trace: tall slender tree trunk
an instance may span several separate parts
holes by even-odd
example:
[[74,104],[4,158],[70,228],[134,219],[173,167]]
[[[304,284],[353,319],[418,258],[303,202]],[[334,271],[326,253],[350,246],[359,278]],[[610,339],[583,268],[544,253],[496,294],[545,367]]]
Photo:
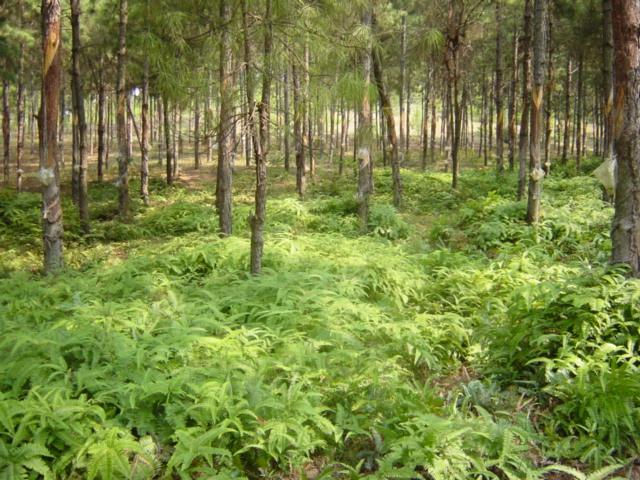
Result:
[[567,66],[565,80],[564,96],[565,94],[564,122],[563,145],[562,150],[561,163],[565,165],[568,159],[570,139],[570,127],[571,105],[571,96],[572,74],[572,60],[570,55],[567,60]]
[[411,77],[408,71],[406,81],[406,126],[405,133],[406,131],[405,144],[405,154],[408,155],[410,147],[411,135],[411,103],[412,99],[411,94]]
[[[16,118],[17,122],[16,141],[16,191],[21,193],[22,187],[22,165],[24,150],[25,122],[25,83],[24,60],[24,43],[20,40],[19,47],[19,52],[17,77],[16,106]],[[20,28],[24,27],[24,9],[23,0],[18,0],[18,19]]]
[[304,80],[303,89],[303,97],[305,105],[305,116],[303,129],[305,129],[306,135],[307,149],[309,164],[309,171],[311,179],[313,180],[315,169],[313,145],[313,134],[312,117],[310,91],[310,51],[308,45],[308,41],[305,40],[304,49],[304,69],[303,76]]
[[286,172],[290,172],[290,130],[291,126],[290,113],[290,86],[289,69],[288,65],[285,69],[283,80],[284,112],[284,167]]
[[162,98],[163,111],[164,135],[165,149],[166,161],[165,168],[167,185],[173,185],[173,155],[172,140],[170,116],[169,103],[166,93]]
[[149,205],[149,65],[148,60],[145,57],[143,71],[142,96],[141,123],[141,153],[140,176],[140,195],[145,205]]
[[429,70],[423,89],[423,101],[422,140],[421,166],[423,171],[426,171],[428,153],[429,127],[429,112],[430,90],[433,72]]
[[[386,129],[390,151],[392,174],[393,204],[397,208],[402,207],[402,185],[400,171],[400,165],[398,147],[398,140],[396,134],[395,122],[391,103],[386,88],[382,64],[379,52],[373,47],[371,56],[372,58],[374,78],[381,103],[386,122]],[[374,31],[377,24],[375,14],[372,18],[372,24]]]
[[220,5],[220,16],[222,23],[220,31],[220,46],[219,50],[220,60],[219,82],[220,100],[218,135],[218,157],[217,176],[216,205],[219,218],[219,227],[221,236],[229,236],[232,232],[232,180],[231,157],[233,153],[232,137],[233,123],[233,94],[232,90],[233,74],[233,61],[231,49],[231,40],[229,27],[232,17],[231,7],[228,0],[221,0]]
[[435,151],[437,126],[436,121],[436,100],[434,96],[431,106],[431,121],[430,144],[430,157],[432,165],[436,165],[436,156]]
[[3,79],[3,120],[2,124],[3,138],[3,173],[5,185],[8,185],[9,181],[10,159],[10,140],[11,136],[10,123],[10,113],[9,90],[9,83],[8,79]]
[[86,148],[87,126],[85,115],[83,85],[80,70],[80,52],[81,48],[80,39],[80,17],[81,13],[80,4],[80,0],[71,0],[72,46],[72,95],[74,114],[77,121],[75,125],[74,142],[78,142],[74,147],[74,151],[78,156],[76,160],[78,169],[78,201],[80,222],[81,230],[86,234],[90,232],[88,199],[88,185],[87,178],[88,162]]
[[555,52],[553,36],[553,16],[551,11],[548,15],[548,37],[547,42],[548,48],[547,73],[547,77],[545,89],[547,93],[545,100],[545,108],[544,115],[545,123],[544,146],[544,160],[543,167],[545,175],[549,175],[551,171],[550,144],[552,131],[551,123],[552,105],[552,93],[554,89],[554,52]]
[[604,137],[604,145],[603,152],[605,158],[611,158],[613,154],[613,98],[614,94],[613,85],[613,69],[614,47],[613,36],[612,13],[612,0],[603,0],[603,29],[604,33],[603,38],[603,100],[602,113]]
[[344,154],[348,122],[347,112],[344,104],[344,99],[341,99],[340,112],[341,125],[340,130],[340,142],[339,157],[338,174],[342,176],[344,165]]
[[106,166],[106,140],[105,136],[106,132],[105,121],[105,104],[106,98],[105,85],[103,80],[102,67],[102,57],[100,63],[100,69],[98,91],[98,114],[97,137],[98,148],[97,169],[98,181],[102,182],[104,177],[104,169]]
[[406,54],[407,32],[407,14],[402,15],[401,39],[400,68],[399,102],[399,141],[401,146],[405,146],[405,138],[404,123],[405,119],[404,108],[404,97],[406,82]]
[[[16,112],[17,122],[16,155],[16,188],[17,192],[21,192],[22,188],[22,179],[23,171],[22,166],[24,153],[25,131],[25,95],[24,72],[24,62],[23,55],[24,47],[21,43],[20,48],[20,55],[18,71],[17,85]],[[22,2],[20,2],[20,16],[22,25]]]
[[509,149],[508,156],[509,170],[513,171],[515,167],[516,135],[516,102],[518,78],[518,51],[519,37],[516,30],[514,33],[513,44],[513,52],[512,71],[508,112],[508,119]]
[[41,103],[39,116],[40,138],[39,158],[40,164],[40,179],[43,185],[42,194],[43,202],[42,207],[44,259],[44,272],[51,273],[63,268],[63,225],[58,158],[58,124],[60,100],[61,76],[61,11],[60,0],[42,0],[41,10],[43,33],[43,70]]
[[526,187],[527,146],[529,138],[529,132],[531,85],[530,71],[531,61],[532,23],[532,7],[531,0],[525,0],[522,45],[522,109],[519,136],[518,153],[519,170],[518,171],[518,188],[517,197],[519,201],[524,198]]
[[495,86],[495,72],[492,72],[491,83],[490,99],[494,101],[489,101],[489,108],[488,131],[488,151],[493,153],[494,123],[494,110],[496,93]]
[[128,167],[129,162],[127,134],[126,109],[126,58],[127,54],[126,45],[126,35],[128,16],[128,0],[120,0],[119,21],[119,43],[117,67],[117,130],[118,152],[118,175],[119,197],[119,214],[122,219],[128,219],[130,215]]
[[296,190],[300,198],[303,199],[306,191],[306,175],[304,137],[304,133],[305,105],[302,97],[300,76],[298,72],[298,67],[294,64],[292,67],[292,73],[294,104],[294,134],[295,146],[296,168]]
[[448,76],[447,89],[447,102],[449,105],[449,126],[448,133],[450,140],[450,154],[452,170],[452,188],[456,189],[458,185],[459,165],[458,159],[461,134],[461,121],[462,113],[459,88],[460,74],[459,56],[460,52],[461,32],[462,27],[459,23],[459,14],[455,14],[454,4],[449,1],[448,14],[448,20],[446,42],[445,64]]
[[504,143],[503,139],[504,131],[503,92],[502,74],[503,76],[502,58],[502,0],[495,0],[496,10],[495,14],[497,31],[496,36],[496,59],[495,82],[495,97],[496,119],[496,166],[498,173],[504,172]]
[[178,178],[179,172],[179,159],[180,155],[179,140],[180,136],[179,129],[180,124],[179,119],[179,112],[180,108],[179,104],[175,101],[174,106],[172,113],[173,117],[172,139],[171,143],[172,153],[172,176],[174,180]]
[[200,168],[201,163],[200,156],[200,139],[201,135],[200,126],[201,122],[200,103],[200,99],[197,95],[194,101],[194,167],[196,170]]
[[[58,163],[60,167],[65,167],[64,144],[64,136],[66,107],[65,104],[66,99],[65,90],[65,84],[66,80],[64,67],[62,67],[61,76],[61,85],[60,87],[61,91],[60,96],[59,117],[58,138],[57,140],[59,145],[57,155],[58,153]],[[74,178],[72,171],[72,183]]]
[[542,182],[545,174],[541,164],[542,116],[542,107],[544,99],[544,93],[546,66],[547,40],[547,30],[546,26],[548,10],[547,0],[534,0],[534,46],[533,51],[534,55],[533,62],[534,68],[533,77],[534,81],[531,104],[531,129],[530,152],[530,171],[527,216],[528,223],[535,224],[539,222],[542,188]]
[[578,76],[576,98],[576,136],[575,134],[576,142],[576,170],[579,172],[583,151],[582,133],[583,115],[584,93],[583,91],[584,87],[584,53],[581,51],[579,55],[578,64]]
[[[362,232],[366,232],[368,228],[369,212],[369,199],[372,188],[371,182],[372,174],[372,154],[371,154],[373,139],[372,125],[371,102],[369,94],[369,84],[371,76],[371,56],[370,47],[361,53],[362,59],[362,73],[364,81],[364,91],[358,112],[359,118],[359,130],[358,134],[360,146],[357,157],[358,165],[358,185],[356,198],[358,203],[358,213]],[[371,29],[371,11],[366,11],[362,17],[362,26],[366,29]]]
[[272,67],[272,50],[273,36],[272,13],[272,0],[265,0],[264,31],[263,69],[262,84],[262,98],[257,110],[259,116],[260,150],[261,155],[256,157],[256,179],[255,202],[255,213],[250,217],[251,235],[251,255],[250,267],[251,273],[255,275],[260,273],[262,269],[262,261],[264,246],[264,226],[266,219],[267,191],[267,157],[269,148],[271,99]]
[[640,52],[638,42],[638,33],[640,29],[640,0],[612,0],[612,17],[615,51],[614,63],[615,75],[615,150],[618,160],[618,175],[616,187],[615,210],[611,236],[613,248],[612,257],[613,263],[627,264],[633,277],[640,277],[640,145],[637,140],[640,135]]

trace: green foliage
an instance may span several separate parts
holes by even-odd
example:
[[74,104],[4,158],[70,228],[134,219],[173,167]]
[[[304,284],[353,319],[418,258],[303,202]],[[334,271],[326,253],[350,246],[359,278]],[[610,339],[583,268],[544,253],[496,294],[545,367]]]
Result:
[[[536,479],[555,470],[579,478],[603,478],[617,472],[620,462],[638,452],[635,433],[640,426],[637,341],[640,289],[619,270],[607,266],[609,207],[600,200],[594,179],[553,177],[545,182],[544,221],[535,229],[524,222],[524,205],[514,201],[513,178],[498,182],[493,172],[464,172],[458,192],[451,192],[446,174],[404,172],[406,207],[401,214],[390,206],[391,178],[385,169],[375,173],[376,197],[371,206],[370,235],[360,235],[350,178],[319,178],[305,202],[278,194],[268,204],[264,272],[259,277],[247,276],[249,195],[241,196],[234,213],[236,237],[218,239],[210,191],[152,184],[154,202],[150,208],[137,204],[133,222],[124,225],[114,218],[112,185],[95,186],[92,192],[93,234],[81,238],[74,219],[69,225],[68,270],[52,280],[28,273],[39,265],[39,201],[37,195],[0,193],[1,274],[0,286],[0,471],[8,478],[239,478],[303,476],[316,469],[320,478],[491,478]],[[568,460],[584,462],[592,476],[560,463]],[[235,183],[242,192],[250,182],[249,173]]]

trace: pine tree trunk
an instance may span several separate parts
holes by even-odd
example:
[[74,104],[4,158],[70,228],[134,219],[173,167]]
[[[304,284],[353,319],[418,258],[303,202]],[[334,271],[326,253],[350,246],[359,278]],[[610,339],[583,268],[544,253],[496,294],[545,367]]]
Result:
[[311,109],[310,88],[310,53],[307,42],[305,40],[304,51],[304,79],[303,94],[305,106],[305,114],[304,127],[306,134],[307,148],[309,164],[309,172],[312,180],[315,172],[315,167],[313,145],[313,134]]
[[628,264],[631,274],[635,277],[640,277],[640,145],[638,141],[640,134],[640,55],[638,43],[638,33],[640,29],[640,0],[612,0],[613,13],[612,17],[615,51],[614,64],[615,74],[615,151],[618,161],[618,174],[615,201],[615,211],[611,235],[613,248],[612,263]]
[[296,190],[300,198],[303,199],[306,191],[306,175],[304,139],[305,105],[302,97],[300,77],[298,71],[298,67],[294,63],[292,69],[294,115],[294,135],[295,147],[296,169]]
[[410,74],[407,73],[406,84],[406,125],[405,134],[406,132],[405,141],[405,155],[408,155],[410,147],[411,133],[411,79]]
[[164,137],[166,161],[165,169],[166,173],[166,181],[169,186],[173,185],[173,155],[172,140],[170,121],[170,114],[168,98],[165,93],[162,98],[163,102],[163,109]]
[[149,205],[149,64],[147,58],[144,61],[143,73],[142,94],[141,125],[141,154],[140,177],[140,191],[141,197],[145,205]]
[[423,90],[423,107],[422,122],[422,141],[421,166],[423,171],[426,171],[428,150],[429,130],[429,106],[431,79],[433,73],[430,69],[426,79]]
[[[393,194],[393,203],[396,208],[402,207],[402,186],[400,172],[400,168],[398,146],[398,140],[396,135],[395,122],[391,103],[387,93],[381,59],[375,47],[372,51],[373,71],[374,77],[378,93],[381,101],[386,122],[386,130],[389,144],[391,151],[392,184]],[[375,29],[376,21],[376,17],[372,16],[372,24]]]
[[534,82],[531,103],[531,128],[530,151],[530,171],[527,216],[528,223],[535,224],[539,222],[542,188],[542,182],[544,175],[541,162],[542,120],[542,107],[544,99],[545,73],[546,73],[547,33],[546,23],[547,19],[547,0],[534,0],[534,24],[533,63],[534,67],[533,76]]
[[564,122],[563,143],[561,161],[564,166],[568,160],[570,137],[570,127],[571,105],[571,95],[572,73],[572,60],[570,56],[567,61],[567,67],[566,72],[564,93],[565,97]]
[[88,201],[88,187],[87,176],[88,162],[86,148],[87,127],[85,115],[83,86],[80,70],[80,52],[81,48],[80,39],[80,0],[71,0],[72,46],[72,95],[74,114],[77,121],[75,124],[74,143],[74,154],[78,154],[76,159],[78,170],[78,202],[81,231],[85,234],[90,232]]
[[405,119],[404,110],[404,95],[405,89],[406,67],[406,56],[407,16],[402,14],[401,41],[400,64],[400,74],[399,97],[399,141],[401,146],[405,146],[404,117]]
[[552,130],[551,123],[552,93],[554,89],[554,65],[553,61],[554,55],[553,26],[552,15],[549,13],[548,24],[548,37],[547,41],[548,49],[548,59],[547,63],[548,67],[547,74],[547,79],[545,88],[547,93],[545,101],[545,110],[544,114],[545,122],[544,149],[544,159],[543,168],[545,172],[545,175],[549,175],[551,170],[550,147],[550,143]]
[[603,0],[603,28],[604,32],[603,43],[603,92],[604,96],[603,100],[602,113],[604,136],[604,145],[603,152],[605,158],[611,158],[613,154],[613,98],[614,94],[613,87],[613,67],[614,49],[613,36],[612,13],[612,7],[611,0]]
[[[100,72],[98,88],[98,108],[97,131],[98,154],[97,161],[97,171],[98,181],[102,182],[104,178],[104,171],[106,159],[106,154],[105,135],[106,131],[105,126],[105,86],[102,77],[102,73]],[[102,70],[102,58],[100,62]]]
[[[369,213],[369,199],[371,192],[372,147],[373,139],[372,130],[371,103],[369,95],[369,84],[371,76],[371,62],[370,47],[361,53],[362,57],[362,71],[364,82],[364,92],[358,113],[359,117],[359,129],[358,134],[360,145],[357,156],[358,166],[358,185],[356,198],[358,203],[358,213],[360,221],[360,226],[363,233],[367,231],[368,227]],[[368,11],[363,14],[362,25],[365,29],[371,28],[371,12]]]
[[578,81],[576,96],[576,124],[575,128],[576,148],[576,168],[579,173],[579,171],[583,152],[582,132],[583,114],[583,109],[584,97],[583,93],[584,85],[584,53],[580,51],[578,63]]
[[272,76],[272,50],[273,36],[272,13],[272,0],[265,0],[263,66],[262,85],[262,97],[257,112],[259,116],[260,150],[261,156],[256,155],[256,178],[255,201],[255,213],[250,217],[251,235],[251,256],[250,269],[252,274],[259,274],[262,269],[262,261],[264,246],[264,226],[266,219],[267,191],[267,159],[269,147],[270,126],[270,103]]
[[340,114],[340,142],[339,157],[338,174],[342,176],[344,165],[344,154],[346,138],[346,131],[348,123],[347,114],[343,99],[341,99]]
[[195,106],[194,110],[194,167],[197,171],[199,169],[201,164],[200,157],[200,139],[201,135],[200,128],[201,119],[200,108],[200,100],[197,95],[194,101]]
[[128,17],[128,0],[120,0],[119,23],[119,45],[117,65],[117,130],[118,152],[118,179],[117,183],[119,187],[119,214],[122,219],[126,220],[130,217],[129,195],[128,162],[129,164],[127,133],[126,110],[126,57],[127,53],[126,46],[126,33]]
[[522,109],[519,136],[518,153],[518,187],[517,198],[521,201],[524,197],[526,189],[526,169],[527,146],[529,138],[529,131],[531,87],[530,69],[531,59],[532,21],[532,7],[531,0],[525,0],[523,29],[522,48],[523,53],[522,58]]
[[39,158],[40,164],[40,179],[43,185],[42,194],[43,202],[42,207],[43,229],[44,263],[44,272],[51,273],[63,268],[63,225],[58,158],[58,128],[61,82],[61,13],[60,0],[42,0],[43,51],[43,67],[42,96],[39,116],[40,138]]
[[220,5],[220,16],[222,23],[220,31],[220,45],[219,49],[220,61],[220,76],[219,80],[220,102],[218,134],[218,159],[217,176],[216,205],[219,218],[219,228],[221,236],[229,236],[232,232],[232,181],[231,158],[233,154],[232,134],[233,126],[233,94],[232,90],[233,74],[233,61],[231,47],[231,38],[229,28],[232,16],[231,7],[228,0],[221,0]]
[[3,120],[2,124],[3,138],[3,170],[4,184],[9,185],[10,155],[10,140],[11,136],[10,123],[10,113],[9,90],[9,83],[8,79],[3,79]]
[[176,102],[173,109],[172,114],[173,115],[172,122],[173,122],[171,146],[172,150],[172,176],[174,181],[178,178],[179,174],[179,159],[180,155],[179,140],[180,136],[179,129],[180,124],[179,119],[179,114],[180,106]]
[[[66,80],[64,66],[62,66],[61,77],[61,87],[59,112],[58,143],[58,161],[59,167],[64,168],[65,164],[64,149],[64,140],[65,118],[66,108],[65,103],[66,99],[65,90],[65,84]],[[72,178],[73,180],[73,173]]]
[[[18,71],[17,86],[16,112],[17,122],[16,155],[16,188],[17,192],[21,192],[22,188],[22,177],[23,171],[22,166],[24,153],[25,131],[25,95],[24,72],[23,47],[21,43],[20,48],[20,55]],[[21,19],[22,17],[22,2],[20,2]]]
[[431,130],[430,134],[431,139],[430,148],[430,156],[431,162],[435,167],[436,163],[436,156],[435,152],[436,138],[437,127],[436,120],[436,102],[434,97],[432,102],[431,109]]
[[509,170],[513,171],[515,167],[516,134],[516,102],[518,78],[518,47],[519,37],[516,31],[513,40],[513,53],[512,72],[508,110],[508,117],[509,149],[508,156]]
[[291,126],[290,113],[290,100],[289,69],[287,65],[283,78],[284,112],[284,167],[286,172],[290,172],[290,130]]
[[496,38],[496,60],[495,83],[495,97],[496,119],[496,166],[498,173],[504,172],[504,154],[503,156],[504,144],[503,140],[504,128],[503,98],[502,67],[502,0],[496,0],[496,16],[495,14],[497,31]]

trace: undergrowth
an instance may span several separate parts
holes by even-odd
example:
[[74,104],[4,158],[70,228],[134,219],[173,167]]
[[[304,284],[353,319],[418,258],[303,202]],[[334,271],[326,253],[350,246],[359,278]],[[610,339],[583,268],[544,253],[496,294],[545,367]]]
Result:
[[602,202],[594,179],[562,172],[544,181],[544,218],[537,228],[524,224],[525,205],[514,200],[515,178],[487,172],[463,172],[459,191],[450,191],[448,174],[403,171],[405,202],[403,214],[391,207],[390,174],[382,169],[375,174],[376,192],[367,236],[360,233],[351,179],[325,176],[312,185],[308,201],[298,201],[289,191],[269,199],[263,276],[247,275],[249,195],[241,196],[234,210],[235,236],[225,239],[217,238],[211,186],[166,188],[159,182],[152,184],[152,207],[136,203],[133,221],[124,225],[115,218],[113,185],[93,185],[91,197],[92,234],[82,238],[71,205],[64,204],[68,270],[54,278],[39,277],[39,195],[0,193],[0,478],[220,478],[331,478],[536,479],[561,472],[569,478],[605,478],[638,453],[637,431],[640,427],[640,383],[638,372],[639,285],[608,265],[610,207]]

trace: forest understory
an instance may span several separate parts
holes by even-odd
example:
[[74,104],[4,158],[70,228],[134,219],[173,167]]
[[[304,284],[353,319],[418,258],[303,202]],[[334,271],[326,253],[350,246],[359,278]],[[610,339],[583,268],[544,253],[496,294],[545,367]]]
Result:
[[[601,159],[586,159],[576,176],[574,164],[554,166],[545,182],[541,222],[533,227],[525,222],[526,202],[515,202],[517,179],[512,171],[499,176],[468,152],[457,191],[450,188],[450,174],[438,169],[403,169],[404,203],[401,214],[392,206],[391,170],[376,167],[368,234],[360,233],[351,162],[342,176],[322,158],[303,202],[295,197],[295,176],[271,165],[262,275],[247,273],[254,170],[237,165],[234,171],[234,234],[221,239],[213,207],[215,178],[207,163],[198,171],[185,167],[173,187],[152,179],[149,207],[134,197],[130,222],[117,219],[115,169],[108,172],[106,181],[89,183],[91,235],[83,235],[76,214],[65,215],[65,269],[52,280],[41,276],[40,194],[0,189],[0,357],[0,477],[5,478],[109,478],[314,479],[329,478],[522,479],[571,479],[640,478],[637,466],[640,380],[637,349],[640,285],[609,263],[612,206],[602,201],[601,188],[591,173]],[[73,212],[70,196],[64,194],[63,211]]]

